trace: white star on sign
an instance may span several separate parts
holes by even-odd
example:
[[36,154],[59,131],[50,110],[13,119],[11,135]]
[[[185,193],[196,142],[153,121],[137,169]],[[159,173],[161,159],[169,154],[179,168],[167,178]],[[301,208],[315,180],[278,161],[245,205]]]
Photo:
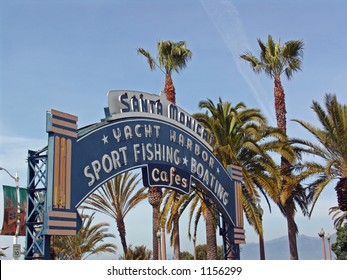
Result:
[[104,144],[108,143],[108,136],[103,135],[103,136],[102,140]]
[[219,167],[217,167],[217,168],[217,172],[219,175],[220,171]]
[[185,156],[183,159],[183,164],[187,166],[188,162],[188,160]]

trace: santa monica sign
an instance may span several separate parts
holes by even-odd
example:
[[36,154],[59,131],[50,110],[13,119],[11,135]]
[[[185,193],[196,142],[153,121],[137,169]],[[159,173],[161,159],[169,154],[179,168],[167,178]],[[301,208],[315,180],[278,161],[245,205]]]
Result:
[[190,115],[179,107],[167,101],[165,97],[136,91],[117,91],[108,92],[108,106],[105,110],[105,118],[97,123],[78,129],[76,116],[54,110],[47,112],[47,131],[49,135],[47,157],[47,193],[43,234],[48,235],[74,235],[79,228],[81,222],[77,209],[86,198],[106,182],[117,175],[130,170],[141,168],[143,177],[143,185],[150,187],[165,187],[184,193],[189,193],[193,181],[196,188],[212,200],[223,217],[225,222],[233,228],[238,228],[240,233],[239,239],[244,240],[241,195],[241,179],[242,174],[239,169],[231,171],[225,169],[213,154],[212,149],[208,143],[208,134],[204,127]]
[[170,102],[166,99],[165,95],[159,95],[161,96],[141,92],[129,91],[112,91],[108,93],[108,114],[115,116],[120,113],[148,113],[153,115],[157,115],[158,119],[164,117],[174,121],[177,124],[183,125],[188,131],[204,141],[207,141],[207,133],[201,124],[196,121],[196,120],[183,110]]

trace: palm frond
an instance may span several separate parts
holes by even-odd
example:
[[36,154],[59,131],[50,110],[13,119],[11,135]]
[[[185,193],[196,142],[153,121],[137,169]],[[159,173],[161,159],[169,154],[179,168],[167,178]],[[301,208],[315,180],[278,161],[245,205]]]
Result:
[[347,220],[347,212],[341,211],[339,207],[337,206],[333,207],[332,206],[329,210],[329,215],[333,214],[332,218],[334,221],[334,226],[336,230],[344,224]]
[[54,237],[53,241],[54,249],[55,256],[59,259],[79,260],[87,258],[92,255],[102,253],[116,253],[117,248],[114,244],[108,243],[104,243],[104,238],[115,238],[114,234],[109,234],[108,231],[109,224],[101,222],[97,224],[93,224],[94,216],[95,212],[90,216],[82,214],[82,227],[78,232],[76,236],[58,236]]
[[142,48],[137,48],[137,54],[140,54],[144,56],[145,57],[146,57],[148,64],[151,70],[155,70],[157,65],[156,61],[152,57],[148,51]]

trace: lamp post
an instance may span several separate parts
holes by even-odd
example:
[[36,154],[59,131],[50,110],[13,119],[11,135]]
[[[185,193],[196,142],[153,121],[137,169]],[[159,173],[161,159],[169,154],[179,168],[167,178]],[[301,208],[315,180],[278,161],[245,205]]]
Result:
[[[18,243],[18,238],[20,223],[20,214],[19,195],[19,177],[17,172],[16,172],[14,177],[9,171],[2,167],[0,167],[0,170],[2,170],[6,172],[11,178],[15,180],[16,196],[17,213],[16,214],[16,227],[13,245],[14,253],[14,259],[18,259],[20,255],[20,246]],[[19,254],[15,254],[15,252],[18,252],[19,250]]]
[[329,255],[329,259],[332,260],[331,246],[330,241],[331,237],[329,233],[327,235],[328,247]]
[[[259,233],[259,246],[260,256],[260,260],[265,260],[265,249],[264,242],[263,229],[262,232]],[[259,214],[261,222],[261,224],[263,223],[263,219],[262,219],[264,212],[262,208],[259,203],[258,208]]]
[[322,242],[322,247],[323,257],[325,261],[326,259],[326,255],[325,244],[324,237],[325,233],[323,229],[323,227],[319,233],[318,234],[320,238],[321,236]]

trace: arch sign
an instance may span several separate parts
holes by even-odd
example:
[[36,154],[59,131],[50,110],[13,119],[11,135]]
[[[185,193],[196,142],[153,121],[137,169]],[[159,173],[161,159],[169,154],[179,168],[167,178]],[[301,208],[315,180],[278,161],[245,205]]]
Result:
[[78,129],[76,116],[54,110],[47,112],[47,132],[49,133],[48,156],[47,218],[45,222],[45,235],[74,235],[80,226],[80,219],[76,209],[82,202],[100,186],[118,174],[137,168],[142,168],[144,186],[169,188],[184,193],[189,193],[193,181],[213,201],[227,223],[233,227],[239,229],[238,237],[241,243],[244,238],[242,214],[242,207],[240,199],[241,189],[240,182],[242,174],[238,168],[231,168],[233,173],[227,171],[213,154],[212,149],[208,143],[208,134],[202,125],[186,112],[179,107],[166,100],[165,96],[133,91],[116,90],[108,92],[108,106],[105,110],[105,118],[97,123]]

